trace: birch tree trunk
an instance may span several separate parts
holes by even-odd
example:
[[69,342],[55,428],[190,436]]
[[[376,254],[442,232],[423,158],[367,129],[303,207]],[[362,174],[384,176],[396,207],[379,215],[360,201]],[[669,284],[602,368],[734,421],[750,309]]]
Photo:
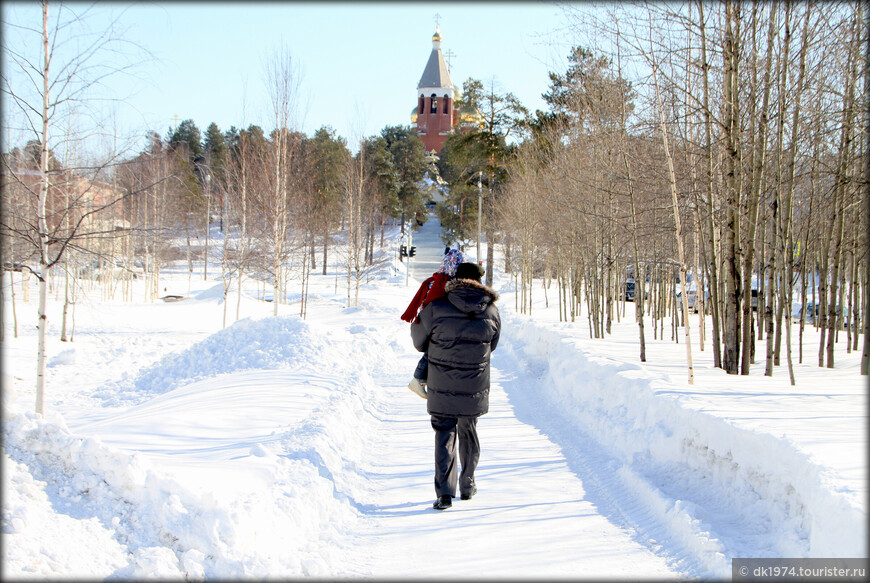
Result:
[[291,146],[291,138],[290,132],[293,101],[298,85],[298,79],[293,67],[292,57],[287,50],[282,47],[275,55],[269,65],[268,74],[275,124],[275,136],[274,143],[275,161],[272,209],[274,213],[272,220],[273,253],[272,264],[274,278],[273,289],[273,315],[278,315],[278,304],[284,302],[285,286],[284,260],[286,251],[289,220],[289,185]]
[[237,286],[236,321],[240,320],[240,312],[243,289],[244,270],[248,259],[248,253],[250,249],[250,244],[248,240],[248,213],[247,206],[248,202],[247,151],[244,140],[240,146],[239,166],[240,180],[240,193],[239,197],[240,213],[240,231],[239,242],[240,246],[237,264]]
[[730,374],[737,374],[739,365],[740,325],[738,310],[740,306],[740,275],[738,266],[737,247],[739,238],[740,178],[741,167],[740,152],[740,132],[738,90],[739,36],[739,4],[735,4],[733,0],[725,0],[725,33],[723,51],[724,74],[723,79],[724,138],[726,151],[725,168],[726,219],[724,228],[725,322],[723,368]]
[[755,249],[756,227],[758,222],[759,202],[767,149],[768,111],[771,85],[770,78],[776,34],[775,5],[772,5],[769,21],[765,67],[762,83],[763,98],[757,131],[753,133],[755,148],[753,154],[753,167],[747,204],[747,231],[745,239],[745,245],[743,269],[743,322],[741,374],[748,376],[752,359],[751,351],[753,344],[751,321],[752,321],[751,282],[755,259]]
[[835,209],[835,224],[832,241],[833,248],[828,317],[828,334],[826,352],[826,368],[834,368],[834,349],[839,319],[837,311],[837,302],[839,283],[839,275],[844,228],[846,186],[849,181],[849,160],[853,145],[852,126],[854,118],[854,103],[855,85],[853,81],[857,79],[857,66],[858,56],[856,52],[859,45],[860,30],[858,26],[858,12],[857,10],[852,25],[852,42],[849,49],[848,70],[845,80],[844,103],[840,149],[840,155],[834,201]]
[[[865,257],[864,264],[863,303],[864,308],[863,327],[864,340],[860,371],[863,376],[870,376],[870,261]],[[865,177],[862,189],[864,205],[863,214],[864,218],[865,234],[870,230],[870,164],[865,164]],[[870,94],[870,75],[864,75],[865,95]],[[870,112],[864,111],[864,127],[870,127]],[[865,149],[868,142],[865,136],[864,141]]]
[[676,243],[678,251],[683,314],[688,375],[688,384],[694,385],[694,370],[691,346],[690,323],[688,302],[687,277],[687,271],[683,243],[682,231],[673,161],[668,142],[668,131],[658,81],[657,68],[653,64],[653,73],[660,118],[663,144],[667,161],[669,182],[672,200],[675,228]]
[[623,151],[623,160],[626,170],[627,180],[627,184],[629,192],[631,215],[632,229],[632,240],[634,252],[634,262],[635,300],[636,318],[639,330],[639,338],[640,362],[646,362],[644,324],[644,301],[645,287],[644,282],[645,278],[640,269],[638,234],[638,228],[636,214],[635,195],[632,182],[631,171],[628,161],[627,153]]
[[47,200],[50,186],[48,140],[49,142],[50,84],[49,72],[51,57],[49,46],[48,23],[48,0],[42,0],[42,39],[43,59],[42,124],[40,154],[40,180],[37,211],[37,225],[39,241],[39,264],[37,276],[39,283],[36,390],[36,402],[35,409],[37,414],[44,416],[45,410],[46,335],[47,323],[47,284],[50,273],[49,260],[49,236],[46,215]]
[[707,48],[706,29],[703,0],[698,0],[699,20],[699,28],[701,44],[702,76],[703,85],[702,102],[704,121],[706,163],[706,178],[705,182],[707,214],[707,234],[709,250],[709,257],[706,263],[709,267],[710,279],[710,302],[712,322],[712,342],[714,366],[724,368],[721,351],[722,344],[721,333],[721,306],[719,272],[719,259],[717,254],[713,199],[714,185],[714,157],[712,127],[713,123],[710,105],[709,70],[710,66],[707,56]]
[[[787,308],[785,324],[786,340],[786,358],[791,386],[796,385],[792,353],[792,331],[791,320],[794,272],[793,205],[795,185],[795,163],[799,134],[799,116],[801,108],[801,98],[804,90],[811,9],[807,5],[801,41],[798,78],[792,120],[790,143],[786,161],[784,206],[782,214],[785,249],[783,283],[783,297],[781,301]],[[802,289],[803,302],[805,302],[805,293]]]

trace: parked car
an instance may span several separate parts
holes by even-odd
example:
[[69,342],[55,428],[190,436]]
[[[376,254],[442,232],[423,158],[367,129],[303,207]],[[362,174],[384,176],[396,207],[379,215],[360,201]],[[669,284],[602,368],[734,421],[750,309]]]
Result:
[[623,298],[627,301],[633,302],[635,299],[635,281],[632,279],[630,279],[625,282],[623,292]]
[[[619,299],[631,302],[635,301],[636,291],[636,286],[634,278],[628,278],[624,284],[623,288],[620,292]],[[647,299],[649,298],[649,292],[645,290],[644,294],[644,298]]]
[[[700,304],[696,303],[697,295],[697,284],[693,281],[688,284],[687,295],[687,300],[689,309],[693,310],[694,313],[698,313]],[[676,293],[677,302],[681,304],[682,298],[682,291],[679,287]],[[704,303],[707,304],[710,297],[709,290],[705,290]]]
[[[619,298],[620,300],[624,299],[628,302],[633,302],[634,298],[637,293],[635,286],[634,279],[628,278],[625,282],[622,289],[619,293]],[[643,295],[643,299],[648,300],[649,298],[649,292],[644,289]]]
[[[819,309],[820,303],[808,302],[806,310],[806,321],[810,323],[815,323],[819,316]],[[841,306],[836,305],[834,309],[834,314],[831,314],[829,309],[827,316],[829,318],[833,316],[839,316],[841,312]]]

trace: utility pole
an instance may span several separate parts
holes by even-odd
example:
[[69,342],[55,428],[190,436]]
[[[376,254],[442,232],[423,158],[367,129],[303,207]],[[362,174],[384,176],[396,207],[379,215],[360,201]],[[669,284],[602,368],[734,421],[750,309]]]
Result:
[[477,221],[478,225],[477,232],[477,244],[476,249],[478,262],[480,263],[481,253],[482,208],[482,170],[479,174],[478,187],[479,194],[478,199],[478,214]]
[[210,169],[206,168],[205,180],[206,184],[206,203],[205,236],[204,264],[203,273],[203,279],[207,281],[207,273],[209,254],[210,210],[210,205],[211,201],[210,194],[210,186],[211,178]]
[[408,229],[408,242],[407,246],[408,252],[408,261],[406,269],[406,288],[409,284],[409,277],[411,265],[411,261],[410,250],[413,243],[413,237],[410,227]]

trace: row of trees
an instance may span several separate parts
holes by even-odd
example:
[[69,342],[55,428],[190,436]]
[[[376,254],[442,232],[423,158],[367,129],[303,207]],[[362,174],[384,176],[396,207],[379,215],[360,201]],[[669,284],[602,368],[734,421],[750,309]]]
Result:
[[694,287],[701,331],[711,313],[714,363],[728,372],[746,374],[756,358],[756,340],[765,342],[766,375],[785,360],[793,384],[792,324],[793,302],[797,302],[801,338],[807,318],[821,329],[818,366],[834,367],[836,338],[845,333],[847,351],[859,349],[859,330],[865,331],[863,373],[867,373],[868,258],[867,254],[868,182],[866,178],[868,89],[860,80],[867,78],[867,16],[861,3],[725,2],[712,6],[699,2],[671,5],[613,6],[605,18],[592,19],[586,11],[568,9],[587,38],[610,39],[609,46],[573,49],[565,74],[552,74],[545,98],[550,108],[527,120],[528,137],[514,150],[507,183],[492,189],[510,269],[518,275],[520,310],[530,311],[533,278],[555,281],[562,317],[573,320],[585,302],[592,337],[607,333],[628,279],[636,281],[640,359],[645,360],[645,316],[651,313],[654,324],[671,314],[675,340],[677,326],[684,327],[690,382],[692,366],[688,304]]
[[[220,265],[225,299],[223,321],[227,323],[231,285],[240,290],[248,277],[268,286],[275,310],[291,298],[300,305],[300,316],[306,316],[309,277],[318,269],[325,275],[333,243],[346,267],[348,302],[356,303],[360,284],[383,259],[375,251],[383,245],[386,222],[424,211],[420,182],[427,169],[422,142],[409,127],[391,126],[364,140],[354,156],[343,139],[327,126],[318,130],[310,137],[287,128],[266,133],[257,125],[223,131],[210,123],[203,139],[193,120],[185,120],[162,138],[153,132],[144,151],[105,170],[102,179],[75,178],[75,170],[53,160],[47,173],[50,182],[45,214],[48,253],[53,261],[40,269],[37,225],[39,184],[42,174],[33,153],[41,149],[36,140],[3,156],[3,258],[11,278],[18,271],[35,274],[40,282],[59,284],[56,275],[60,274],[65,295],[61,339],[66,341],[68,309],[74,307],[77,291],[97,281],[106,299],[121,291],[124,300],[132,300],[132,278],[145,278],[146,302],[161,297],[160,271],[171,262],[186,258],[190,279],[199,264],[205,279],[209,262]],[[209,231],[220,230],[219,249],[209,242]],[[235,316],[238,320],[241,298],[238,293]]]
[[[3,74],[4,102],[13,106],[16,116],[4,116],[4,133],[14,128],[31,136],[27,144],[2,155],[2,251],[5,274],[27,273],[38,281],[37,412],[44,412],[46,308],[47,289],[62,277],[65,293],[61,339],[66,341],[68,308],[74,307],[76,291],[98,280],[102,293],[112,297],[119,290],[130,300],[133,278],[145,277],[148,301],[160,297],[160,272],[167,262],[187,258],[191,278],[195,259],[201,259],[204,279],[210,264],[220,263],[225,299],[234,281],[240,291],[246,277],[270,286],[274,305],[287,302],[295,282],[302,317],[306,316],[308,281],[320,264],[325,274],[330,249],[338,249],[347,268],[347,299],[355,303],[360,284],[378,263],[377,246],[382,246],[386,221],[424,211],[420,183],[427,168],[422,141],[409,127],[393,126],[360,141],[358,152],[352,156],[346,141],[326,126],[309,137],[294,129],[294,110],[299,79],[289,53],[281,50],[267,65],[266,78],[274,127],[268,134],[259,125],[223,130],[211,123],[203,136],[191,119],[169,129],[165,137],[150,132],[144,150],[126,157],[116,134],[109,137],[110,146],[99,155],[85,147],[102,143],[107,121],[96,107],[89,110],[91,124],[81,123],[81,111],[102,102],[107,81],[133,64],[124,60],[123,41],[112,28],[92,35],[74,6],[60,5],[51,13],[48,0],[43,0],[40,26],[18,28],[24,44],[3,44],[13,66]],[[220,249],[210,249],[212,228],[221,230]],[[101,59],[105,51],[112,51],[115,59]]]
[[[386,222],[424,211],[420,182],[427,169],[422,142],[409,127],[391,126],[362,141],[357,155],[352,155],[345,140],[329,127],[320,128],[310,137],[287,128],[266,134],[259,125],[223,130],[210,123],[203,138],[195,123],[189,119],[170,129],[164,139],[152,131],[145,150],[106,171],[104,180],[74,180],[73,171],[51,157],[47,219],[52,251],[62,254],[53,242],[64,240],[63,272],[74,280],[72,287],[101,278],[104,292],[113,298],[118,285],[138,276],[146,278],[146,302],[158,298],[161,267],[185,257],[192,277],[195,263],[202,266],[202,277],[208,278],[208,257],[221,264],[227,291],[232,277],[240,285],[249,275],[271,283],[276,305],[287,301],[289,281],[299,281],[303,317],[308,277],[319,265],[325,276],[331,243],[352,224],[351,233],[358,242],[359,261],[353,261],[352,280],[358,282],[373,264]],[[38,248],[31,219],[36,213],[34,193],[40,176],[36,157],[40,143],[32,141],[22,150],[15,148],[4,157],[4,259],[19,269],[28,269],[37,257]],[[209,249],[211,229],[221,231],[220,249]],[[93,209],[90,221],[82,222],[87,209]],[[123,299],[132,299],[125,284]],[[68,223],[80,222],[74,233]],[[93,193],[112,193],[99,199]]]

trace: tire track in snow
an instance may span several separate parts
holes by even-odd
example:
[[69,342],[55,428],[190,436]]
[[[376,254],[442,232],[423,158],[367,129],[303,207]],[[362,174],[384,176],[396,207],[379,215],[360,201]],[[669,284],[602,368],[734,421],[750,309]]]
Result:
[[503,351],[495,360],[497,367],[514,372],[515,380],[502,383],[521,421],[537,427],[559,445],[570,467],[582,481],[589,499],[601,513],[615,524],[634,533],[632,538],[666,560],[675,570],[686,576],[709,574],[710,568],[701,561],[690,546],[669,541],[673,538],[668,519],[648,500],[656,494],[639,477],[592,438],[572,419],[539,398],[541,384],[548,382],[546,364],[530,358],[515,347],[509,337],[503,339],[499,350]]
[[732,556],[829,556],[822,550],[837,546],[845,523],[857,533],[863,521],[860,513],[843,497],[825,487],[819,469],[791,445],[772,436],[736,428],[720,418],[681,408],[674,399],[655,395],[650,377],[639,366],[584,354],[574,341],[522,317],[507,318],[516,334],[504,336],[504,352],[497,354],[497,365],[512,369],[531,386],[510,385],[506,387],[521,414],[560,443],[575,470],[591,487],[590,496],[615,523],[627,525],[637,531],[637,538],[689,576],[728,577]]

